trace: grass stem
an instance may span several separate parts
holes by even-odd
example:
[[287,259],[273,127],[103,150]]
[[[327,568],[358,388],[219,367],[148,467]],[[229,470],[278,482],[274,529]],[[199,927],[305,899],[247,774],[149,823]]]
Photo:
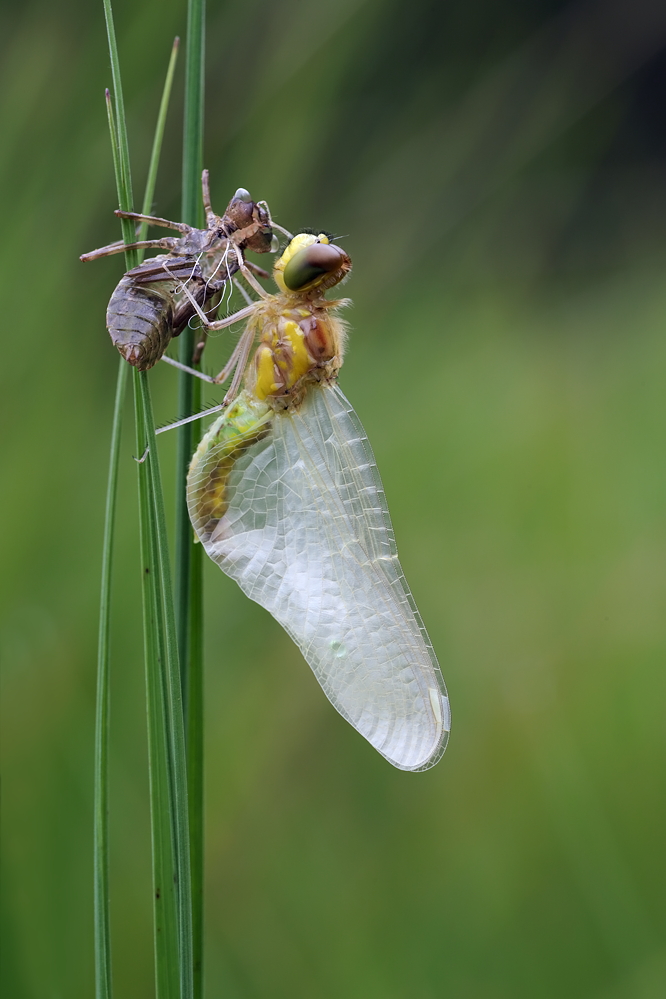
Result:
[[96,999],[111,999],[112,991],[110,928],[108,807],[109,798],[108,783],[108,753],[109,741],[111,588],[116,512],[117,489],[122,419],[127,379],[127,364],[120,358],[117,378],[111,439],[105,510],[101,581],[100,610],[98,644],[94,779],[94,930]]
[[[195,545],[186,505],[185,480],[193,448],[193,426],[187,423],[178,430],[176,517],[176,576],[175,587],[178,641],[181,660],[181,677],[186,723],[192,892],[193,968],[194,998],[201,999],[203,991],[203,594],[201,545]],[[188,0],[186,50],[182,188],[182,220],[197,227],[203,225],[203,208],[201,194],[201,177],[203,164],[205,49],[205,0]],[[181,418],[198,411],[202,405],[200,381],[182,373],[179,377],[178,410]],[[180,361],[191,366],[194,342],[193,332],[189,329],[181,334]]]
[[[145,215],[151,215],[152,211],[157,175],[169,104],[180,44],[180,38],[176,37],[173,43],[164,86],[160,104],[153,142],[143,202],[141,212]],[[147,238],[148,223],[142,223],[137,238],[138,242]]]
[[[148,447],[146,460],[138,463],[139,498],[148,725],[155,926],[156,979],[158,999],[192,999],[192,928],[186,757],[180,674],[164,508],[151,402],[146,373],[134,371],[137,454],[142,456]],[[107,99],[120,209],[131,212],[133,203],[128,142],[118,52],[110,0],[103,0],[112,70],[114,105]],[[163,97],[152,154],[158,158],[163,132],[166,103]],[[130,220],[122,220],[122,230],[125,243],[134,241],[134,228]],[[105,925],[105,940],[99,941],[108,948],[99,955],[107,967],[109,935],[107,917]],[[137,264],[136,251],[126,251],[127,269]],[[173,50],[165,89],[170,89],[175,55]],[[108,916],[108,883],[100,879],[100,887],[105,890]],[[157,166],[151,162],[149,176],[154,184]],[[154,196],[149,183],[146,198]]]

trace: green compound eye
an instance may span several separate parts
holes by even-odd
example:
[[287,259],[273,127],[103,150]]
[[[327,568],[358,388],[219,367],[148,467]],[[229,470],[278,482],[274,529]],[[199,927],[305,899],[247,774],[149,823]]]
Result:
[[339,269],[346,255],[339,247],[333,245],[321,243],[315,243],[297,252],[286,266],[283,275],[284,284],[290,291],[299,291],[314,282],[319,278],[332,273]]
[[234,195],[233,200],[239,200],[246,203],[252,203],[252,198],[250,194],[247,190],[243,188],[239,188]]

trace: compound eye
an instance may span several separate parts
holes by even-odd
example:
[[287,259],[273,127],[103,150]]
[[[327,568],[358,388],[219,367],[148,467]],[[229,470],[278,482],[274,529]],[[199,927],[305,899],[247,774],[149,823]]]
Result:
[[234,195],[233,200],[239,200],[246,203],[252,203],[252,198],[250,194],[247,190],[243,188],[239,188]]
[[320,277],[331,274],[340,268],[346,256],[343,250],[336,246],[325,243],[315,243],[296,253],[285,267],[283,275],[284,284],[290,291],[299,291],[314,282]]

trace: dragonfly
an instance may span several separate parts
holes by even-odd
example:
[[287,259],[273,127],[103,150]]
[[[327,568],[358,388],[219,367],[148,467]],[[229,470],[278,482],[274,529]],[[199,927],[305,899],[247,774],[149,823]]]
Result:
[[248,273],[244,274],[259,298],[227,318],[212,322],[192,298],[192,305],[206,329],[221,329],[242,318],[248,322],[228,365],[214,378],[192,369],[192,374],[219,384],[233,374],[231,385],[217,415],[193,455],[187,480],[187,502],[194,531],[209,557],[251,598],[270,612],[296,644],[334,708],[381,754],[400,770],[421,771],[432,767],[445,751],[450,729],[449,701],[438,661],[402,570],[381,479],[363,425],[337,383],[348,329],[338,314],[349,299],[326,299],[325,292],[344,281],[352,269],[349,255],[326,234],[310,232],[295,234],[273,267],[277,293],[270,294]]
[[[163,249],[169,252],[147,259],[124,275],[112,295],[107,310],[107,325],[112,341],[126,360],[140,370],[149,370],[160,358],[175,363],[163,354],[172,338],[178,336],[193,318],[192,299],[206,311],[216,310],[225,287],[238,270],[239,251],[250,249],[259,253],[269,252],[274,247],[270,213],[265,202],[254,202],[246,189],[238,188],[222,217],[216,215],[211,206],[208,170],[202,172],[202,189],[207,227],[202,229],[158,217],[117,210],[116,216],[179,231],[181,236],[138,241],[128,245],[120,241],[82,255],[80,259],[85,262],[130,249]],[[205,337],[196,345],[192,361],[198,363],[205,344]],[[247,261],[245,266],[261,276],[269,277],[268,273]],[[184,285],[188,288],[189,296],[182,291]]]

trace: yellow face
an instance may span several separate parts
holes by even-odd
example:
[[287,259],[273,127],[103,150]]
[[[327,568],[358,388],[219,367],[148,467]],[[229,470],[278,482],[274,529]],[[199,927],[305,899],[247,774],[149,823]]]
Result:
[[306,294],[312,291],[322,292],[340,282],[351,269],[351,262],[348,256],[340,247],[331,244],[328,236],[324,234],[301,233],[294,237],[274,266],[274,278],[283,294],[294,295]]

